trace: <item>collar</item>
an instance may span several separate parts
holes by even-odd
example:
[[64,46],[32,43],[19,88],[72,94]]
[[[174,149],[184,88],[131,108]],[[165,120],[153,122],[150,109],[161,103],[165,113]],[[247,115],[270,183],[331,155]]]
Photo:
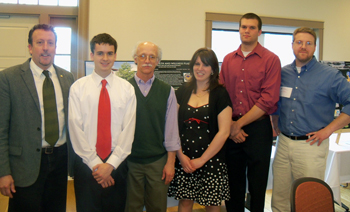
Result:
[[[317,62],[317,61],[314,55],[313,58],[305,65],[301,67],[301,72],[305,71],[306,70],[310,70]],[[296,70],[296,64],[295,59],[291,65],[294,70]]]
[[113,75],[115,74],[112,70],[111,72],[107,77],[103,78],[94,71],[96,70],[94,70],[91,75],[94,82],[96,86],[97,87],[98,87],[102,84],[101,82],[104,78],[107,82],[107,85],[105,86],[112,86],[113,82]]
[[[43,72],[44,70],[40,68],[40,67],[36,65],[34,61],[31,59],[29,63],[29,66],[32,72],[36,77],[40,77],[41,75],[44,76]],[[49,74],[51,77],[56,76],[56,72],[54,67],[53,66],[52,64],[47,70],[48,70],[50,74]]]
[[145,82],[137,76],[136,72],[134,76],[134,77],[137,84],[148,84],[152,85],[153,81],[154,83],[155,75],[153,74],[152,78],[151,78],[146,82]]
[[[262,57],[263,53],[264,47],[263,48],[259,42],[258,42],[256,47],[248,54],[246,58],[250,56],[251,55],[255,54],[259,56],[260,57]],[[238,49],[236,51],[234,55],[235,56],[239,55],[239,56],[244,58],[244,56],[241,49],[241,44]]]

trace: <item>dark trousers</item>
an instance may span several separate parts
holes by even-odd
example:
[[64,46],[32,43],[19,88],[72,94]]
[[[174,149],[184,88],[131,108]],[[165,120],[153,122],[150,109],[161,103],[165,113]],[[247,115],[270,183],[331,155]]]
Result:
[[227,211],[232,212],[244,212],[246,185],[246,178],[248,178],[248,190],[251,195],[250,210],[252,212],[263,212],[264,210],[265,196],[267,183],[273,137],[270,117],[254,122],[242,128],[248,135],[245,142],[236,144],[233,140],[228,139],[226,143],[227,147],[226,158],[226,162],[228,167],[228,171],[231,199],[225,202]]
[[110,187],[104,188],[93,178],[92,174],[92,170],[84,163],[80,157],[77,157],[75,161],[74,171],[75,175],[74,180],[74,184],[76,200],[76,204],[77,212],[123,212],[125,208],[126,197],[127,175],[128,170],[126,160],[121,163],[117,169],[112,171],[111,175],[115,181],[115,185]]
[[27,187],[15,187],[16,191],[13,195],[13,198],[9,198],[9,212],[66,212],[67,184],[67,144],[62,145],[62,146],[55,148],[52,154],[45,154],[43,150],[39,175],[35,183]]

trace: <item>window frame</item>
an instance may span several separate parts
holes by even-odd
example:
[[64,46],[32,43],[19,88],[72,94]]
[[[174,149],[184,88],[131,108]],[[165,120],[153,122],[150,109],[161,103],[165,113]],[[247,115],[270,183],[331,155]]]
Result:
[[89,8],[90,0],[79,0],[78,7],[58,6],[33,5],[11,4],[0,3],[0,15],[14,15],[35,16],[39,16],[39,24],[50,24],[52,18],[75,18],[77,23],[77,37],[78,37],[76,46],[77,56],[72,61],[76,60],[76,69],[72,69],[71,71],[76,79],[85,76],[84,69],[84,61],[89,59],[89,45],[86,44],[89,42],[88,34],[89,36]]
[[[319,61],[323,60],[323,50],[324,22],[322,21],[303,20],[297,19],[278,18],[274,17],[260,16],[264,25],[268,25],[288,27],[303,27],[301,26],[308,27],[314,29],[316,33],[318,38],[319,54]],[[241,14],[234,14],[218,13],[206,12],[205,27],[205,46],[211,49],[212,43],[212,36],[213,22],[228,22],[239,23],[239,21],[242,16]]]

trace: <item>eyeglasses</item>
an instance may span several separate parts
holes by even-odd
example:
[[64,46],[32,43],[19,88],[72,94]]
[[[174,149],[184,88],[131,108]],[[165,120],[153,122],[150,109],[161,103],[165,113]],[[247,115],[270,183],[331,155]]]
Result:
[[140,61],[145,61],[148,57],[149,60],[153,62],[157,59],[156,56],[152,55],[148,55],[142,54],[143,55],[138,55],[138,57]]
[[[304,44],[304,42],[299,40],[300,41],[294,41],[293,43],[298,46],[303,46]],[[308,47],[310,47],[314,45],[312,42],[308,41],[306,43],[305,41],[305,46]]]

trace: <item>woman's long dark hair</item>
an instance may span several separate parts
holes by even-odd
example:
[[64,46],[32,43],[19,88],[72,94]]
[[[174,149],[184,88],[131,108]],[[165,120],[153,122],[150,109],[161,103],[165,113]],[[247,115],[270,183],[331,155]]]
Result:
[[197,89],[196,78],[194,77],[193,68],[196,61],[198,57],[199,57],[204,64],[207,65],[211,66],[213,75],[212,73],[212,76],[211,74],[208,82],[208,90],[211,90],[220,85],[219,82],[219,65],[218,60],[214,51],[208,48],[200,48],[193,55],[189,65],[190,65],[190,70],[191,78],[188,84],[188,86],[192,89],[194,93],[197,93]]

